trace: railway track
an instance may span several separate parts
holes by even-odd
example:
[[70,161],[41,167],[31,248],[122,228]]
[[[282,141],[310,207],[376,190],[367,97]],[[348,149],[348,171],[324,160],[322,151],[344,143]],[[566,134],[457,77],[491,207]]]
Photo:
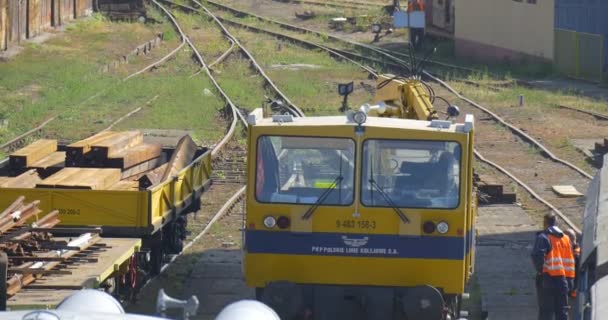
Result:
[[380,4],[369,3],[353,2],[351,1],[343,2],[321,1],[305,0],[293,0],[290,2],[300,4],[313,5],[327,7],[347,9],[362,10],[367,10],[375,8],[380,8],[384,6]]
[[[581,206],[567,200],[561,201],[545,187],[542,191],[532,187],[534,180],[523,179],[495,161],[490,160],[477,150],[478,159],[506,175],[541,203],[557,213],[571,227],[579,231],[580,222],[571,220],[576,216],[575,211],[579,210]],[[442,80],[427,71],[423,71],[423,75],[439,84],[448,91],[474,108],[481,111],[498,123],[505,126],[521,139],[534,147],[539,149],[546,158],[570,169],[585,179],[591,179],[591,175],[572,164],[556,156],[545,146],[532,137],[488,109],[461,95]],[[237,16],[249,16],[281,27],[288,30],[303,33],[314,34],[321,37],[334,39],[343,43],[357,47],[364,51],[371,52],[384,57],[392,62],[386,65],[403,69],[410,69],[408,62],[394,55],[390,51],[363,44],[341,39],[324,33],[287,24],[267,18],[241,11],[209,0],[207,3]],[[225,21],[244,28],[257,30],[283,38],[288,37],[270,30],[245,24],[221,17]],[[357,59],[366,60],[370,63],[377,63],[377,59],[371,59],[362,55],[357,55]],[[339,49],[323,45],[324,50],[338,51]],[[555,201],[568,203],[554,206]],[[571,213],[565,213],[560,208],[568,209]],[[298,39],[300,43],[312,42]],[[378,72],[369,70],[371,75]],[[544,199],[549,197],[552,201]],[[294,40],[295,36],[289,39]]]
[[608,115],[597,112],[592,111],[574,107],[563,105],[558,105],[559,108],[568,110],[573,111],[584,114],[593,116],[594,117],[601,120],[608,120]]

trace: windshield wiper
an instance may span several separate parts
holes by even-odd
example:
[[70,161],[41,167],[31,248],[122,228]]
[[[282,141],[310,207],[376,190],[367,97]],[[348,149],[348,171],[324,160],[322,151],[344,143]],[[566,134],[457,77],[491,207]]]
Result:
[[316,210],[326,199],[329,195],[335,188],[338,184],[342,182],[343,178],[340,174],[334,181],[333,181],[331,185],[326,188],[317,200],[306,212],[301,218],[305,220],[309,219]]
[[376,181],[372,178],[373,179],[369,179],[370,184],[374,187],[397,214],[404,223],[409,223],[410,221],[407,217],[401,210],[394,202],[390,197],[389,195],[385,193],[383,189],[378,185]]

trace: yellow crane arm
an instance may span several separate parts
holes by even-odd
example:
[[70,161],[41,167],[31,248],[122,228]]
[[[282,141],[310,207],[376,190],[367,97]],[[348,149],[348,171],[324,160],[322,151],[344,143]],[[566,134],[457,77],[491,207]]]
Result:
[[387,117],[395,117],[407,119],[421,120],[430,121],[438,118],[427,91],[420,81],[416,79],[397,79],[394,75],[386,74],[378,77],[375,101],[384,103],[384,105],[373,107],[368,110],[368,114],[372,116]]

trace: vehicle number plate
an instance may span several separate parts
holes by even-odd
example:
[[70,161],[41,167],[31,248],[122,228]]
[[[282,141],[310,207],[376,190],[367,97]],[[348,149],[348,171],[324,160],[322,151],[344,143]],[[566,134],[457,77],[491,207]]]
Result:
[[376,222],[373,220],[336,220],[336,228],[341,229],[357,229],[372,230],[376,228]]

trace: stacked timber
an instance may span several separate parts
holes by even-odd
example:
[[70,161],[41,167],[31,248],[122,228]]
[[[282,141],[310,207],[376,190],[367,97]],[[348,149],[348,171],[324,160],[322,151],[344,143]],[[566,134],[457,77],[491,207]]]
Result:
[[119,182],[121,178],[121,171],[118,169],[114,169],[84,168],[66,168],[36,184],[36,188],[54,188],[77,189],[105,190]]
[[11,154],[9,161],[9,176],[0,176],[0,188],[50,188],[134,191],[149,188],[178,175],[195,157],[198,149],[191,137],[187,135],[182,137],[173,151],[165,150],[158,144],[145,143],[141,131],[127,131],[123,132],[105,131],[65,146],[58,146],[56,140],[41,139]]

